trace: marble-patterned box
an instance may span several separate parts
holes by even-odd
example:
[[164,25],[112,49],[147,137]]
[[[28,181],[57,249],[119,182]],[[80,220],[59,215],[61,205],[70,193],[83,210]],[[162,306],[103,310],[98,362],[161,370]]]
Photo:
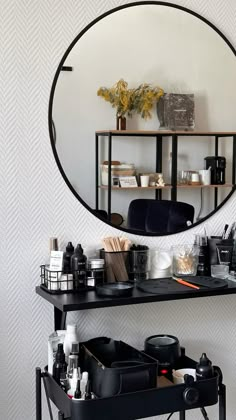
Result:
[[159,129],[180,130],[193,130],[195,126],[195,117],[194,94],[185,94],[165,93],[158,103],[157,106],[157,113],[160,125]]

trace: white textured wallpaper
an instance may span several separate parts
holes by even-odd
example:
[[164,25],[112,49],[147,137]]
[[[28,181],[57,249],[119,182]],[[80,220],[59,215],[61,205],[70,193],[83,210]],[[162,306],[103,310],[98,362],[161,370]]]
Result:
[[[47,121],[48,102],[51,84],[60,58],[71,41],[86,24],[105,11],[126,2],[103,0],[68,0],[59,2],[55,0],[0,0],[0,58],[0,135],[1,147],[0,162],[1,181],[0,185],[1,203],[0,257],[1,265],[0,316],[0,366],[1,377],[0,386],[0,418],[6,420],[33,420],[35,416],[34,369],[47,363],[47,339],[53,328],[53,307],[35,294],[35,286],[39,284],[39,265],[45,261],[48,251],[48,237],[57,235],[62,247],[67,241],[80,242],[85,246],[99,247],[102,235],[119,233],[97,219],[81,206],[64,183],[54,160],[49,140]],[[236,392],[235,378],[236,366],[236,322],[235,296],[217,297],[107,309],[86,311],[80,314],[71,314],[69,319],[77,319],[81,340],[100,334],[105,334],[125,340],[142,348],[144,338],[153,333],[168,333],[178,336],[190,357],[198,358],[202,351],[206,351],[213,362],[221,366],[227,388],[227,420],[235,420],[236,404],[235,398]],[[236,47],[236,0],[188,0],[176,2],[197,12],[213,22],[229,39]],[[234,196],[207,224],[208,233],[221,231],[224,223],[233,221],[236,215],[236,197]],[[134,238],[153,246],[165,246],[192,238],[193,233],[199,231],[199,227],[183,234],[159,238]],[[217,406],[208,410],[210,420],[218,420]],[[187,414],[187,419],[201,419],[200,411]],[[49,420],[45,402],[43,420]],[[167,415],[159,419],[166,419]]]

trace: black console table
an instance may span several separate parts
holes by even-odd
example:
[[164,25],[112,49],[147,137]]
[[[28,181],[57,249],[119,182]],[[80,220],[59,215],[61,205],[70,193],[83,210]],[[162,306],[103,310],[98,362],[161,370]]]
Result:
[[[170,137],[172,141],[172,167],[171,184],[164,187],[133,187],[140,190],[155,190],[156,199],[161,199],[162,195],[162,189],[171,189],[171,200],[176,201],[177,199],[177,190],[179,187],[177,183],[177,169],[178,147],[178,141],[179,137],[211,137],[214,139],[215,149],[215,156],[218,156],[219,140],[225,138],[233,138],[232,155],[232,184],[199,186],[203,188],[214,188],[214,208],[216,208],[218,204],[218,187],[227,187],[235,189],[236,169],[236,132],[190,131],[176,131],[166,130],[152,131],[118,130],[101,130],[95,132],[95,200],[96,210],[99,210],[99,189],[108,189],[107,205],[108,221],[111,221],[111,193],[112,189],[111,176],[112,146],[112,141],[114,137],[131,137],[156,138],[156,149],[155,153],[156,157],[156,172],[162,172],[162,147],[163,139]],[[104,138],[108,140],[108,186],[106,187],[99,185],[99,139]],[[116,191],[125,189],[114,187]],[[192,186],[192,188],[196,188],[196,186]]]

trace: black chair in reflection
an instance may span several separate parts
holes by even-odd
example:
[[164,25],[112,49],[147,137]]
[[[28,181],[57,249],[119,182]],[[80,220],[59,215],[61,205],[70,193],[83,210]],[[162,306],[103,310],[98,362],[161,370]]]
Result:
[[165,234],[174,233],[182,230],[193,223],[194,213],[194,208],[192,205],[182,202],[178,202],[167,200],[143,199],[135,199],[129,204],[127,223],[127,228],[136,230],[140,232],[140,234],[145,233],[161,233]]

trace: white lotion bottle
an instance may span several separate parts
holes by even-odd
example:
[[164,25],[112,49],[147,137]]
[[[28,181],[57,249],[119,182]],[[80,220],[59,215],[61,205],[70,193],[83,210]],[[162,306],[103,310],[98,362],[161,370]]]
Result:
[[70,353],[72,349],[72,343],[77,342],[78,342],[77,330],[77,326],[75,324],[73,325],[67,325],[67,327],[64,342],[64,350],[66,358],[67,363]]

